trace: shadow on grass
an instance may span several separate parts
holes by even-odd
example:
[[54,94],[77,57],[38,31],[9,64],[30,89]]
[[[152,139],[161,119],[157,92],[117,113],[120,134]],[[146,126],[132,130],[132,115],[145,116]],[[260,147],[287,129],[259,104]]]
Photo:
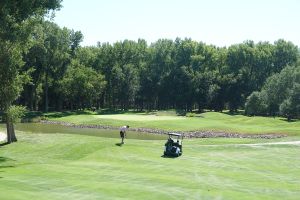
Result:
[[[1,142],[0,147],[3,146],[10,144],[7,142],[3,143],[2,144]],[[1,161],[1,156],[0,158],[0,163]]]
[[145,113],[145,111],[129,110],[113,109],[102,109],[97,111],[96,110],[96,114],[106,115],[115,114],[119,114],[130,113],[134,114],[141,113]]
[[9,168],[14,168],[15,166],[10,165],[8,166],[0,166],[0,169]]
[[96,111],[95,112],[87,110],[69,111],[60,112],[48,113],[43,114],[43,116],[50,118],[59,118],[74,115],[100,115],[98,114],[105,115],[116,114],[133,113],[142,113],[139,111],[135,111],[121,110],[117,110],[104,109]]
[[161,110],[131,110],[113,109],[102,109],[97,111],[97,114],[105,115],[116,114],[122,114],[126,113],[137,114],[149,115],[166,116],[185,116],[187,112],[181,109]]
[[8,161],[15,161],[15,160],[8,158],[4,157],[0,157],[0,163]]
[[57,118],[64,117],[72,115],[90,115],[97,114],[97,112],[93,112],[89,110],[75,110],[73,111],[69,111],[55,112],[51,112],[47,113],[31,111],[32,112],[27,112],[23,118],[26,119],[39,118],[37,117],[44,118]]
[[287,118],[283,118],[279,120],[284,121],[290,123],[299,122],[300,120],[300,119],[292,119],[288,120]]
[[243,110],[238,110],[236,111],[227,111],[221,112],[221,113],[233,116],[238,115],[245,115],[245,111]]
[[92,115],[97,113],[95,113],[90,111],[84,110],[80,110],[76,111],[69,111],[59,112],[49,113],[45,113],[44,116],[50,118],[58,118],[74,115]]
[[1,162],[5,162],[6,161],[10,159],[4,157],[0,157],[0,164]]
[[[112,109],[102,109],[100,110],[93,111],[89,110],[76,110],[72,111],[52,112],[46,113],[35,111],[27,112],[23,118],[24,123],[25,122],[30,122],[35,119],[52,118],[58,118],[65,117],[73,115],[103,115],[124,114],[126,113],[131,114],[140,114],[147,115],[168,116],[186,116],[187,112],[183,110],[179,109],[173,110],[155,110],[151,111],[145,110],[132,110]],[[197,112],[190,112],[194,114],[200,114]],[[200,117],[198,116],[192,116],[195,117]]]
[[129,111],[119,110],[114,110],[108,109],[102,109],[104,110],[99,110],[98,109],[97,114],[105,115],[116,114],[123,114],[128,112]]
[[160,157],[164,158],[175,159],[181,157],[179,156],[180,157],[169,156],[163,155]]
[[[4,163],[8,161],[15,161],[15,160],[8,158],[4,157],[0,157],[0,164]],[[5,166],[0,165],[0,169],[8,168],[12,168],[16,166],[10,165],[3,165]]]
[[57,118],[66,116],[73,115],[77,114],[77,112],[65,111],[67,112],[60,112],[46,113],[35,111],[29,111],[31,112],[27,112],[24,117],[22,117],[21,121],[22,123],[39,122],[41,120],[49,118]]
[[122,147],[124,144],[122,143],[117,143],[114,145]]
[[31,112],[26,112],[24,116],[24,118],[34,118],[38,117],[43,116],[43,112],[37,111],[29,111]]

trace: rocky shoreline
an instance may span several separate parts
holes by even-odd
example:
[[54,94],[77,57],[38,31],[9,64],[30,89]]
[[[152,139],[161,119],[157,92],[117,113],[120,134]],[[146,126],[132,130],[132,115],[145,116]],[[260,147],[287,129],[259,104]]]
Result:
[[[218,137],[233,138],[254,138],[269,139],[273,139],[278,138],[285,137],[288,135],[278,134],[249,134],[231,133],[225,132],[207,131],[196,131],[194,132],[189,132],[185,133],[185,137],[190,138],[214,138]],[[187,133],[187,137],[186,135]]]
[[[156,134],[167,134],[173,132],[184,134],[184,138],[214,138],[218,137],[235,138],[254,138],[271,139],[285,137],[288,135],[282,134],[249,134],[233,133],[218,131],[168,131],[156,129],[144,128],[129,128],[129,131],[133,131],[145,133]],[[103,125],[77,125],[72,123],[56,121],[41,120],[40,123],[49,124],[56,124],[70,127],[79,128],[87,128],[100,129],[117,130],[120,128],[118,127],[109,126]]]

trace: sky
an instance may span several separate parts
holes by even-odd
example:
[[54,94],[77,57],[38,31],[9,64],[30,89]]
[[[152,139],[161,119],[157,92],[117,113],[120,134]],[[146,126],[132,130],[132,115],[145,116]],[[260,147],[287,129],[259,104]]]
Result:
[[54,22],[60,26],[82,32],[84,36],[81,46],[90,46],[97,45],[97,42],[106,42],[113,43],[127,39],[132,40],[145,39],[149,44],[163,38],[171,39],[182,38],[190,38],[196,41],[201,41],[207,44],[212,44],[221,47],[239,43],[248,40],[253,40],[254,42],[265,41],[272,43],[279,39],[284,39],[292,42],[299,47],[300,45],[300,0],[63,0],[61,9],[55,12]]

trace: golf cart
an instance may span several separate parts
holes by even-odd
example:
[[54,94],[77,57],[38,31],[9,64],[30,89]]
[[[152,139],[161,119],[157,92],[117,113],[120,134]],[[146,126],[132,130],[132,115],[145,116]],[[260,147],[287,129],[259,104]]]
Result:
[[[168,133],[168,139],[166,143],[165,142],[164,156],[171,157],[178,157],[182,155],[182,148],[183,134],[175,133]],[[178,140],[175,140],[176,139]]]

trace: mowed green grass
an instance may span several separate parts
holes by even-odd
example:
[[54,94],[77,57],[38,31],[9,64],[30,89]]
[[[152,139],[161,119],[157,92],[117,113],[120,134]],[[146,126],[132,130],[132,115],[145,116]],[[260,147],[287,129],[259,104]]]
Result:
[[300,135],[300,120],[293,122],[288,122],[282,118],[258,117],[249,117],[241,115],[229,115],[224,113],[212,112],[207,112],[194,117],[172,116],[166,116],[148,115],[145,113],[139,113],[131,114],[133,113],[117,114],[103,115],[90,113],[86,114],[76,114],[64,116],[49,115],[50,120],[70,122],[77,124],[95,124],[102,125],[121,126],[127,124],[134,128],[140,127],[160,129],[172,131],[183,131],[206,130],[210,130],[232,132],[255,134],[260,134],[273,133],[293,135]]
[[[299,199],[300,193],[300,145],[270,145],[252,146],[238,145],[242,143],[255,143],[279,141],[283,139],[272,140],[252,139],[204,139],[184,140],[184,155],[176,159],[162,157],[164,141],[145,140],[126,140],[126,145],[118,146],[119,139],[90,136],[63,134],[32,134],[17,132],[19,142],[0,147],[0,199],[19,200],[37,199],[41,200],[46,199],[151,199],[251,199]],[[300,140],[299,137],[289,137],[282,140]]]

